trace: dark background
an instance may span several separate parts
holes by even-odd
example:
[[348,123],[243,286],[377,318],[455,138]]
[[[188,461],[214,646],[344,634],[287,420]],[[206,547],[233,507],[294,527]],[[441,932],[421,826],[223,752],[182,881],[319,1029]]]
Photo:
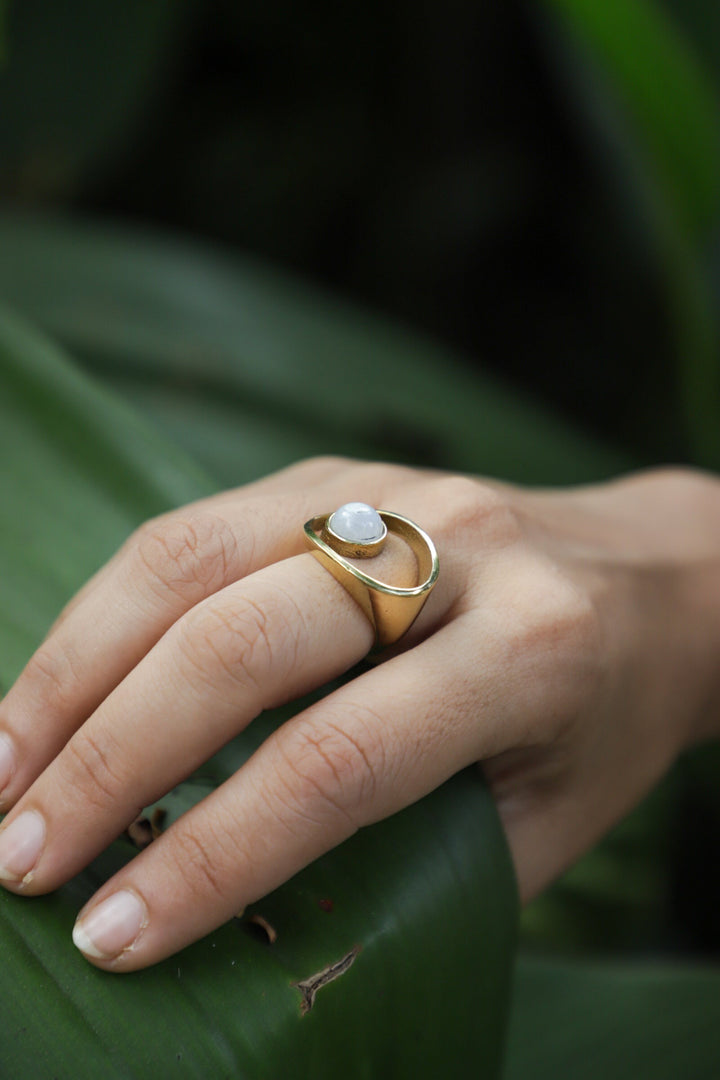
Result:
[[[125,4],[73,0],[52,7],[39,0],[10,4],[1,138],[7,150],[0,172],[0,193],[13,205],[66,209],[170,229],[259,255],[455,345],[472,365],[479,363],[645,462],[694,459],[691,425],[678,404],[682,368],[659,243],[606,83],[541,4],[510,2],[291,4],[283,0],[241,6],[228,0],[138,0]],[[715,3],[665,1],[683,44],[710,73],[720,61],[720,21]],[[715,242],[710,228],[703,241],[709,258]]]

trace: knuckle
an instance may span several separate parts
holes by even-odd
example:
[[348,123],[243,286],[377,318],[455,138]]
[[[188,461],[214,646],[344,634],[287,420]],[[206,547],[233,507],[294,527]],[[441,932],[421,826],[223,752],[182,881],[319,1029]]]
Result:
[[354,464],[352,460],[341,455],[328,454],[306,457],[294,462],[281,471],[284,478],[292,478],[297,477],[305,483],[315,480],[321,481],[334,476],[345,471]]
[[173,867],[186,892],[200,901],[206,901],[209,895],[226,902],[230,893],[232,880],[241,864],[241,852],[234,852],[234,845],[229,844],[229,835],[224,829],[214,828],[212,822],[205,820],[201,828],[197,822],[186,825],[177,825],[167,839],[173,839],[167,849],[173,863]]
[[514,602],[508,598],[509,619],[507,639],[509,647],[515,655],[537,652],[557,651],[570,646],[575,653],[579,647],[585,650],[592,648],[598,643],[599,623],[596,607],[588,591],[579,587],[567,573],[550,560],[534,555],[524,560],[522,568],[518,566],[514,580]]
[[372,733],[373,726],[357,709],[352,719],[343,708],[343,726],[337,726],[327,721],[303,724],[298,727],[284,753],[284,773],[297,805],[317,821],[342,813],[357,828],[362,822],[363,812],[367,812],[373,803],[385,762],[385,751],[378,736]]
[[436,495],[441,517],[441,527],[456,541],[469,534],[477,542],[479,536],[485,545],[496,547],[508,546],[520,537],[520,524],[517,514],[507,498],[502,492],[473,478],[461,476],[443,477],[437,481]]
[[358,497],[366,498],[375,505],[380,505],[388,489],[401,483],[405,485],[418,480],[419,470],[408,466],[374,461],[359,460],[341,455],[326,454],[303,459],[287,467],[283,474],[290,477],[296,474],[306,483],[313,480],[320,482],[335,482],[338,478],[350,475],[352,479],[352,487]]
[[276,657],[282,653],[287,642],[286,623],[274,617],[271,602],[264,603],[254,602],[248,597],[241,597],[231,604],[225,599],[211,599],[191,610],[182,622],[179,649],[184,661],[199,673],[202,679],[216,685],[218,671],[225,673],[234,685],[257,690],[266,683],[270,673],[276,674]]
[[83,684],[80,675],[77,659],[70,650],[48,642],[37,650],[28,663],[21,680],[44,707],[62,711],[72,705]]
[[[519,700],[527,700],[527,707],[519,709],[519,715],[527,718],[528,730],[524,739],[554,742],[573,728],[602,684],[604,678],[606,649],[601,621],[596,604],[590,592],[578,586],[568,575],[552,564],[536,563],[534,559],[522,581],[523,599],[513,611],[503,649],[507,670],[511,671],[519,689]],[[547,689],[542,697],[538,697],[538,687]]]
[[597,610],[589,593],[579,587],[565,574],[552,566],[539,574],[538,593],[539,631],[545,641],[555,648],[572,648],[573,652],[594,650],[599,643],[599,623]]
[[641,485],[655,490],[665,506],[672,506],[674,515],[679,519],[696,520],[707,515],[715,504],[720,484],[717,476],[688,466],[671,465],[642,471],[620,482],[628,486]]
[[225,900],[229,892],[225,884],[229,876],[228,871],[237,864],[237,860],[225,851],[225,844],[221,841],[219,832],[206,823],[202,828],[207,835],[200,835],[197,830],[197,825],[189,825],[175,830],[172,835],[172,856],[180,879],[190,895],[199,899],[206,899],[208,894]]
[[163,595],[169,591],[190,602],[196,602],[215,592],[239,573],[238,544],[232,528],[223,518],[207,511],[198,511],[185,516],[171,515],[152,520],[140,528],[135,538],[135,553],[144,572],[143,576],[150,585]]
[[120,799],[126,788],[126,779],[119,764],[120,757],[118,749],[108,734],[90,733],[83,730],[70,739],[57,759],[61,782],[72,791],[74,800],[80,799],[96,808],[105,809]]
[[[408,492],[412,488],[423,488],[425,481],[418,468],[400,464],[370,461],[355,465],[355,476],[352,483],[358,490],[366,492],[367,501],[379,508],[391,509],[398,491]],[[391,505],[384,505],[390,499]]]
[[330,472],[334,470],[340,471],[347,468],[353,463],[350,458],[340,454],[325,454],[310,457],[299,463],[305,467]]

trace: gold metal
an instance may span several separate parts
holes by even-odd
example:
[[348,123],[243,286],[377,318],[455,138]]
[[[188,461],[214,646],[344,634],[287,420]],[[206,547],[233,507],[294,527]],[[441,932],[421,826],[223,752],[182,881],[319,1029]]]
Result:
[[[407,632],[422,608],[437,580],[439,572],[439,560],[434,544],[428,535],[410,520],[398,514],[385,511],[378,511],[388,531],[402,538],[410,547],[417,559],[419,583],[413,587],[401,588],[379,581],[347,561],[347,557],[338,551],[335,540],[329,541],[334,534],[328,535],[327,524],[330,514],[319,515],[306,522],[304,529],[309,550],[347,591],[359,605],[375,630],[375,648],[381,648],[394,643]],[[370,545],[364,545],[365,553]]]

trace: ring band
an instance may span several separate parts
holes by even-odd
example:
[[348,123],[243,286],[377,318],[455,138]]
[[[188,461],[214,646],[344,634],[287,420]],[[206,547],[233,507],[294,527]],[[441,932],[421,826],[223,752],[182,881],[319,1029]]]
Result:
[[[317,515],[304,524],[304,532],[310,551],[356,601],[370,622],[375,632],[375,648],[382,648],[394,643],[407,632],[422,608],[437,580],[439,572],[439,562],[437,552],[431,539],[419,526],[401,515],[385,511],[371,511],[381,520],[384,530],[381,535],[359,540],[337,534],[329,524],[345,507],[333,514]],[[412,587],[398,587],[379,581],[349,562],[347,558],[370,558],[381,549],[388,533],[396,534],[407,543],[417,558],[419,583]],[[362,507],[370,511],[364,504],[348,504],[349,507]]]

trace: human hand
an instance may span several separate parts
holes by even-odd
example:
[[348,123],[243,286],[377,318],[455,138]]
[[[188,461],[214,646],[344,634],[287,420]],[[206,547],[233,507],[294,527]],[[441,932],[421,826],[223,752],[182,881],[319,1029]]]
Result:
[[[374,641],[370,624],[351,597],[304,548],[302,523],[353,498],[406,515],[427,530],[439,548],[440,581],[410,631],[370,669],[278,728],[237,773],[104,884],[81,914],[74,938],[90,960],[107,970],[130,971],[154,963],[208,932],[360,828],[408,805],[472,762],[482,762],[505,824],[524,899],[533,896],[634,804],[689,742],[713,732],[720,701],[717,657],[720,652],[720,501],[717,482],[692,474],[658,472],[595,488],[539,493],[435,472],[318,458],[146,523],[73,600],[0,705],[0,798],[8,814],[0,829],[0,876],[5,887],[28,896],[50,891],[79,871],[151,803],[190,773],[263,710],[289,701],[339,675],[364,656]],[[398,540],[373,559],[373,576],[409,585],[415,563]]]

